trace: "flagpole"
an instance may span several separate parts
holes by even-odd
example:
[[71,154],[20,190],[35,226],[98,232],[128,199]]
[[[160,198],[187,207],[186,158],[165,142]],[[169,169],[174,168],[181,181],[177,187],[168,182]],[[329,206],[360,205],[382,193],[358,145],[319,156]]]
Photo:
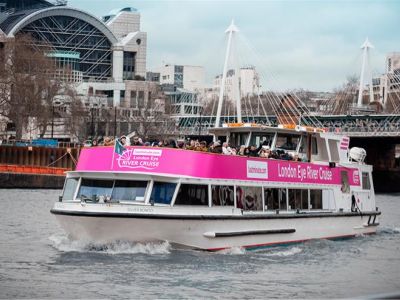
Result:
[[115,140],[113,150],[112,159],[111,166],[111,170],[113,170],[114,159],[115,155],[116,146],[117,140]]

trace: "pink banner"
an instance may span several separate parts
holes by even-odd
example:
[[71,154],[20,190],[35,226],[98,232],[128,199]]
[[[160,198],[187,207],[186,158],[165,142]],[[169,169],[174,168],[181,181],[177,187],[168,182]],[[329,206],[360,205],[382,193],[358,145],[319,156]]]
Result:
[[128,147],[121,156],[115,153],[113,147],[96,147],[92,148],[84,148],[81,152],[76,171],[110,171],[172,175],[187,177],[203,178],[248,180],[282,182],[332,184],[338,185],[342,184],[342,178],[341,171],[345,171],[350,185],[360,185],[360,178],[358,169],[339,167],[332,168],[315,164],[289,161],[268,159],[253,157],[233,156],[167,148],[139,147]]

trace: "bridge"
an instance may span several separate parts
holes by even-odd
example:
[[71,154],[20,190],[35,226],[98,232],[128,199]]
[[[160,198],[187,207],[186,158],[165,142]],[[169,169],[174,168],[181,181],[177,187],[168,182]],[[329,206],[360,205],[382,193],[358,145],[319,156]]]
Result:
[[[377,114],[373,115],[329,115],[313,116],[313,118],[318,120],[327,131],[350,136],[351,137],[400,137],[400,114]],[[180,118],[178,126],[180,133],[188,135],[207,135],[210,128],[214,127],[216,118],[215,116],[189,116]],[[254,123],[263,125],[278,126],[278,121],[277,116],[255,116],[253,117],[243,116],[243,122],[248,123]],[[235,116],[221,116],[222,123],[236,122]],[[302,118],[307,120],[307,117]]]

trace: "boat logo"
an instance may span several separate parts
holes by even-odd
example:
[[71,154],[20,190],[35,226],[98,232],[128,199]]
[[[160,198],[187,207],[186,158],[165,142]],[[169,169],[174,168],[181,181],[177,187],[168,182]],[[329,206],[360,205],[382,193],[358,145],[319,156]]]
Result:
[[136,169],[138,168],[150,170],[157,168],[160,164],[159,160],[162,155],[162,150],[154,149],[126,149],[117,159],[119,168],[125,168]]
[[248,160],[247,163],[247,177],[250,178],[264,179],[268,179],[268,164],[267,162],[253,161]]

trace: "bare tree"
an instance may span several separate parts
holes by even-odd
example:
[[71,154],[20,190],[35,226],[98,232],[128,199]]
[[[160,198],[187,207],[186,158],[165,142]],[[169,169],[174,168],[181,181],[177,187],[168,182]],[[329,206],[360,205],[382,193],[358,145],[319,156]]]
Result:
[[2,69],[0,76],[0,114],[14,123],[16,128],[16,139],[22,138],[23,129],[27,127],[30,118],[35,118],[37,123],[40,128],[40,134],[43,136],[49,124],[52,111],[52,107],[53,99],[60,89],[62,82],[55,77],[55,65],[53,60],[46,55],[46,46],[40,49],[34,48],[31,38],[27,36],[19,36],[14,39],[5,43],[5,45],[0,51],[0,65]]
[[71,140],[76,140],[80,142],[83,142],[87,135],[86,128],[86,121],[88,113],[83,104],[80,98],[72,87],[64,90],[65,101],[67,102],[67,109],[65,115],[62,116],[65,122],[64,124],[65,128],[70,135]]
[[357,93],[358,85],[359,80],[357,76],[353,75],[347,77],[347,81],[340,87],[334,90],[334,95],[332,99],[328,100],[327,104],[329,107],[328,112],[335,115],[340,114],[345,114],[349,113],[354,102]]

